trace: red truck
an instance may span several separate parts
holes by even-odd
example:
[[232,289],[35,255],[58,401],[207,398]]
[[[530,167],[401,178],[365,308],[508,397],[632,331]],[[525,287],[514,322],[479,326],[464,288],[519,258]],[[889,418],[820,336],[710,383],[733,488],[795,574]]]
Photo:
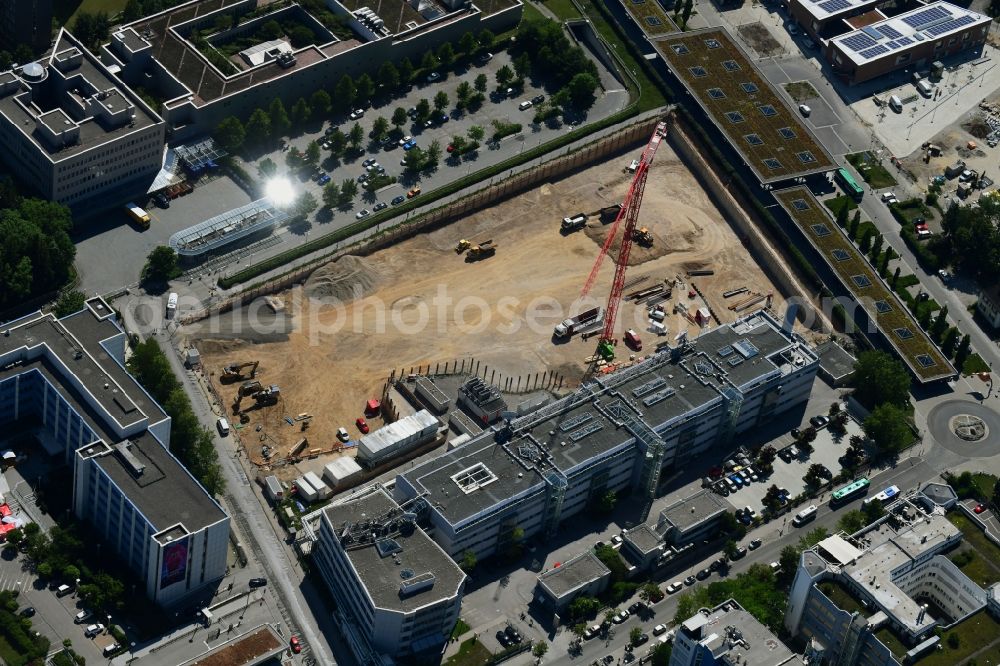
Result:
[[625,332],[624,338],[625,344],[635,351],[642,351],[642,341],[634,329],[630,329]]

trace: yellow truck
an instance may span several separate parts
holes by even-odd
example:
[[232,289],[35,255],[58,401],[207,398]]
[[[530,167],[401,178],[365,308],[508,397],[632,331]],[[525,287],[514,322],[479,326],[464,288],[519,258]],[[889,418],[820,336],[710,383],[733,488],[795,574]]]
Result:
[[150,215],[136,204],[131,202],[126,205],[125,209],[130,218],[143,229],[148,229],[150,226]]

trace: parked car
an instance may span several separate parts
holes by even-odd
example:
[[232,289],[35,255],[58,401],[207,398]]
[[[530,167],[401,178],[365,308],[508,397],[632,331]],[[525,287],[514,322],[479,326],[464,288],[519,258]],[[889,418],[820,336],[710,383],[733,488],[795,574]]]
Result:
[[362,109],[356,109],[351,112],[350,117],[351,120],[357,120],[364,116],[365,111]]
[[369,159],[365,159],[362,163],[362,167],[366,169],[377,161],[373,158],[367,158]]
[[755,538],[750,541],[748,545],[748,549],[752,551],[760,547],[762,543],[761,539]]
[[630,605],[628,609],[631,614],[637,614],[646,608],[645,604],[641,601],[637,601]]
[[589,640],[593,638],[599,634],[601,630],[601,625],[597,624],[587,628],[584,632],[583,637],[585,640]]
[[404,151],[408,151],[412,149],[417,146],[417,142],[415,140],[411,139],[411,140],[403,144],[403,147]]
[[622,545],[623,541],[622,537],[619,535],[613,535],[611,538],[611,543],[613,547],[618,547]]
[[541,95],[537,95],[531,99],[531,102],[535,105],[542,104],[545,100],[545,96],[540,94]]
[[477,61],[479,64],[484,65],[490,61],[494,57],[493,54],[489,52],[486,52],[477,57]]
[[26,607],[19,612],[22,617],[28,617],[28,618],[32,617],[36,614],[36,610],[32,607],[28,606],[30,607]]
[[898,203],[898,200],[894,192],[888,191],[890,192],[884,192],[880,195],[882,202],[888,205]]
[[733,554],[732,558],[734,561],[741,559],[747,555],[748,549],[745,547],[737,547]]
[[664,634],[667,630],[667,626],[663,624],[658,624],[653,628],[652,632],[654,636],[658,636]]
[[356,215],[356,219],[361,219],[370,215],[370,211],[367,209],[363,209],[357,212]]
[[104,625],[99,623],[88,626],[85,631],[85,636],[88,638],[92,638],[98,635],[104,631]]
[[249,586],[251,589],[263,587],[267,585],[267,579],[262,577],[258,577],[256,578],[251,578],[248,582]]
[[731,474],[728,478],[732,480],[732,481],[738,488],[746,485],[743,479],[740,475],[736,474]]
[[667,585],[665,589],[667,594],[673,594],[677,592],[684,587],[682,581],[676,581]]
[[818,429],[826,426],[829,422],[829,418],[825,416],[821,415],[817,415],[810,418],[810,424],[814,427]]
[[407,194],[407,198],[413,198],[417,196],[421,193],[421,188],[418,186],[410,189]]
[[708,568],[705,568],[697,572],[696,576],[695,576],[697,580],[704,580],[711,576],[712,571]]
[[413,137],[408,135],[399,139],[398,144],[401,147],[410,142],[413,141]]
[[811,114],[811,109],[808,105],[800,104],[798,108],[799,111],[803,117],[809,117]]
[[377,212],[384,209],[388,207],[388,204],[385,202],[379,202],[374,205],[373,209],[373,212]]
[[428,83],[432,83],[438,81],[442,76],[437,72],[431,72],[426,79]]
[[74,624],[82,624],[88,620],[93,616],[92,612],[88,610],[82,610],[74,616]]
[[986,511],[988,507],[985,504],[979,503],[974,507],[974,511],[976,514],[980,514]]
[[645,643],[650,639],[647,633],[642,633],[633,641],[632,645],[637,646],[641,645]]
[[696,582],[696,578],[694,575],[690,575],[684,579],[684,583],[687,587],[692,585]]
[[811,50],[815,48],[816,46],[815,42],[808,37],[803,38],[803,44],[806,48]]
[[398,205],[404,202],[406,198],[404,195],[400,195],[395,197],[391,200],[391,204],[394,205]]
[[331,177],[326,173],[322,173],[317,179],[317,183],[322,186],[325,185],[331,181]]
[[302,648],[300,640],[298,637],[293,635],[290,639],[289,644],[290,648],[294,654],[299,654]]
[[627,620],[631,615],[627,609],[623,609],[614,615],[611,621],[616,624],[620,624]]
[[369,433],[369,427],[365,419],[359,416],[356,420],[356,426],[361,433],[365,434]]

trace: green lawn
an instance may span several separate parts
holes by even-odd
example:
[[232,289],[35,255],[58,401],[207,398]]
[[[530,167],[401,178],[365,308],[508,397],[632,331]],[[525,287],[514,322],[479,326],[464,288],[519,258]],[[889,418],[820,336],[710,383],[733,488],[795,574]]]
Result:
[[444,662],[445,666],[484,666],[490,662],[492,656],[485,646],[474,637],[463,642],[460,647],[459,652]]
[[[992,639],[1000,635],[1000,625],[983,609],[978,613],[945,633],[941,638],[940,644],[943,649],[930,652],[926,657],[914,662],[922,666],[954,666],[984,645],[985,640]],[[949,647],[947,637],[952,633],[957,634],[959,639],[958,647],[954,649]]]
[[6,666],[21,666],[26,663],[26,659],[21,655],[15,651],[13,647],[8,642],[5,637],[0,636],[0,662]]
[[875,636],[899,659],[902,659],[908,650],[895,634],[891,632],[888,628],[884,627],[875,632]]
[[919,218],[928,219],[931,215],[930,209],[918,198],[908,200],[895,204],[890,207],[898,212],[908,224]]
[[456,638],[460,636],[466,632],[470,630],[470,626],[461,618],[459,618],[452,632],[451,637]]
[[571,0],[544,0],[543,5],[557,15],[561,19],[565,20],[579,18],[581,15]]
[[835,218],[839,215],[841,208],[846,205],[849,212],[858,207],[857,204],[852,198],[845,195],[839,195],[839,196],[828,199],[824,201],[824,205],[832,212]]
[[866,182],[876,189],[888,187],[892,187],[898,184],[896,180],[888,170],[880,163],[873,161],[870,162],[866,161],[866,153],[856,153],[847,156],[847,159],[861,175]]
[[981,372],[989,372],[990,368],[986,362],[977,354],[973,353],[966,360],[963,366],[962,370],[965,375],[969,375]]
[[57,21],[63,25],[71,27],[75,16],[81,12],[96,13],[104,10],[110,18],[123,10],[128,0],[56,0],[54,4],[54,14]]
[[851,595],[843,586],[835,582],[827,581],[820,584],[819,588],[823,593],[828,598],[841,609],[850,612],[857,612],[866,617],[872,615],[859,602],[856,598]]
[[810,82],[806,81],[801,81],[797,82],[791,82],[782,84],[785,89],[795,102],[803,102],[818,97],[818,93]]
[[978,555],[976,559],[991,563],[1000,563],[1000,548],[987,538],[983,531],[964,515],[955,510],[948,514],[949,520],[962,531],[966,542],[976,550]]
[[[988,587],[994,583],[1000,580],[1000,570],[991,561],[987,561],[976,549],[969,545],[969,552],[973,554],[972,559],[959,567],[972,581],[984,588]],[[955,564],[956,555],[952,559]]]

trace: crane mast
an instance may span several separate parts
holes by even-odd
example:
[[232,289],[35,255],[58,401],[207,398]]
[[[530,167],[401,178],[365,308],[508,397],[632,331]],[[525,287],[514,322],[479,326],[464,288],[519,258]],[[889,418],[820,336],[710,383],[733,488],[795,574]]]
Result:
[[666,123],[661,122],[656,127],[640,159],[622,207],[598,256],[581,294],[586,295],[594,285],[604,258],[610,250],[624,220],[620,247],[617,255],[614,278],[607,302],[604,327],[597,352],[606,360],[614,359],[614,333],[617,314],[624,288],[626,272],[649,168],[661,141],[666,136],[667,128]]

